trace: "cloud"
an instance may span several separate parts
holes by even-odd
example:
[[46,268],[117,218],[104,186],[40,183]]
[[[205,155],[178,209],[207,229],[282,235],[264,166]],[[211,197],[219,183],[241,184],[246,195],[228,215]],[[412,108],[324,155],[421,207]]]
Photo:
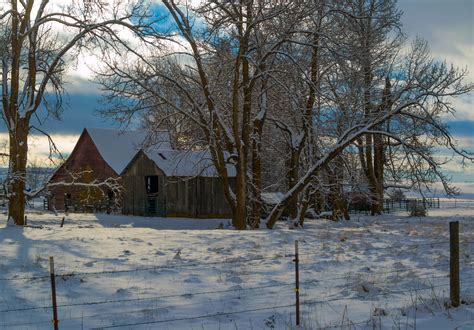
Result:
[[473,82],[474,74],[474,30],[472,25],[474,8],[474,2],[470,0],[399,0],[399,6],[404,13],[402,17],[402,22],[405,30],[411,38],[418,36],[428,41],[433,54],[437,58],[444,59],[460,67],[467,67],[470,72],[469,79]]
[[[30,135],[29,140],[29,149],[28,154],[29,164],[36,166],[54,167],[56,165],[48,159],[50,154],[49,139],[44,135]],[[72,151],[79,137],[79,134],[52,134],[51,137],[57,147],[64,157],[67,157]],[[0,146],[1,146],[8,141],[8,133],[0,133]],[[0,159],[0,166],[3,167],[9,166],[6,159]]]
[[[470,0],[398,0],[399,6],[404,13],[402,20],[404,29],[410,38],[420,37],[428,41],[433,57],[444,60],[460,68],[465,68],[469,71],[465,83],[474,83],[474,29],[473,24],[474,2]],[[474,93],[455,98],[451,101],[456,111],[454,115],[447,115],[442,117],[450,126],[450,131],[458,142],[458,146],[472,152],[474,147],[474,113],[473,109]],[[463,167],[460,157],[454,157],[452,161],[443,166],[443,170],[449,175],[453,176],[454,181],[459,182],[472,181],[474,176],[474,164]],[[452,151],[440,150],[439,156],[452,155]]]

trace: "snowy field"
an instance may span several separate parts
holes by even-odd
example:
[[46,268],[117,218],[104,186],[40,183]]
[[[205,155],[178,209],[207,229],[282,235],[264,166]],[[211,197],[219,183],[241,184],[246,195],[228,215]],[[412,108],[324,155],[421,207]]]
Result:
[[[55,256],[60,329],[118,328],[123,329],[295,329],[294,257],[294,240],[300,241],[300,266],[302,329],[474,329],[474,203],[457,201],[455,205],[447,203],[440,209],[431,209],[427,218],[411,218],[404,212],[373,218],[355,214],[351,220],[337,223],[324,220],[308,220],[305,229],[289,230],[283,222],[276,229],[239,232],[226,229],[229,220],[196,220],[151,218],[82,214],[72,214],[67,217],[63,229],[59,226],[62,216],[38,212],[28,214],[28,228],[5,226],[5,215],[0,215],[0,329],[50,329],[52,317],[48,257]],[[464,304],[456,309],[446,309],[449,295],[448,260],[449,252],[448,221],[459,220],[461,231],[461,294]]]

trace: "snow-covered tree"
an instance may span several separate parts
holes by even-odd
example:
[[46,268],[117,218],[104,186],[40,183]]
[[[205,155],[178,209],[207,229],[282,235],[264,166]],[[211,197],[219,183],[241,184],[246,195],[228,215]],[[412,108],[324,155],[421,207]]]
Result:
[[[392,70],[398,74],[390,78],[390,106],[380,107],[369,116],[364,113],[364,102],[359,102],[360,111],[363,115],[353,117],[343,132],[327,146],[322,155],[297,183],[274,208],[267,219],[267,227],[272,228],[284,209],[286,204],[298,193],[302,191],[310,184],[314,176],[323,168],[331,163],[345,150],[352,145],[357,144],[360,139],[368,135],[378,134],[387,139],[389,143],[395,142],[403,146],[410,157],[416,157],[423,165],[418,165],[438,174],[443,183],[447,186],[447,182],[441,173],[439,160],[431,153],[426,153],[425,147],[381,128],[389,122],[410,118],[413,125],[428,125],[437,130],[438,143],[448,147],[467,160],[474,161],[472,155],[463,150],[459,150],[449,132],[440,122],[439,112],[450,113],[456,111],[451,102],[453,98],[472,91],[473,85],[462,83],[467,71],[448,66],[446,63],[433,60],[429,55],[425,43],[418,41],[413,44],[412,50],[407,54],[402,54],[398,66]],[[408,172],[414,168],[408,167]]]
[[[128,97],[139,94],[156,101],[148,102],[146,106],[157,111],[172,108],[175,116],[183,116],[201,130],[200,137],[213,156],[214,164],[220,175],[225,197],[229,203],[235,228],[244,229],[247,225],[258,226],[262,209],[261,195],[262,185],[261,163],[262,135],[268,111],[269,86],[276,83],[272,78],[272,74],[277,67],[280,59],[289,56],[281,50],[296,34],[300,20],[307,16],[307,8],[292,2],[282,1],[249,1],[232,2],[224,1],[206,1],[194,6],[184,1],[162,1],[168,11],[175,29],[179,31],[179,35],[169,35],[178,44],[177,50],[146,57],[134,54],[139,60],[127,66],[123,61],[111,63],[103,81],[114,97]],[[125,113],[143,110],[143,102],[137,101],[132,106],[124,107],[124,102],[116,106],[115,113]],[[228,161],[237,168],[235,182],[227,176]],[[115,77],[110,80],[111,72]]]

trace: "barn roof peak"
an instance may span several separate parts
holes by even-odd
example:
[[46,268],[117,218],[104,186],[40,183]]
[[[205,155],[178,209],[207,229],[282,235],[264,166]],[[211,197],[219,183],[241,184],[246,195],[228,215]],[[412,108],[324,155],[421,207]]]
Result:
[[117,173],[121,173],[126,166],[139,150],[143,149],[148,150],[171,150],[170,136],[168,131],[158,131],[153,140],[153,144],[151,144],[146,131],[125,130],[104,128],[88,128],[84,129],[91,138],[97,149],[106,163]]

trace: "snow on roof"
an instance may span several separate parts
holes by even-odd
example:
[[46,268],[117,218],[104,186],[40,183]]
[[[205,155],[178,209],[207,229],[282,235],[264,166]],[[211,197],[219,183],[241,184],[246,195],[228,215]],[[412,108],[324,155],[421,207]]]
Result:
[[[166,176],[192,177],[194,176],[213,177],[217,177],[218,175],[217,171],[213,164],[209,150],[193,151],[167,150],[144,150],[145,154],[164,172]],[[235,167],[229,164],[227,167],[228,176],[233,177],[236,175]]]
[[[86,128],[86,130],[92,139],[100,154],[110,167],[119,175],[139,150],[144,148],[144,145],[147,139],[147,133],[144,131],[126,131],[114,129],[92,128]],[[169,132],[163,131],[157,134],[156,144],[146,149],[157,150],[163,149],[170,150],[171,148]]]

